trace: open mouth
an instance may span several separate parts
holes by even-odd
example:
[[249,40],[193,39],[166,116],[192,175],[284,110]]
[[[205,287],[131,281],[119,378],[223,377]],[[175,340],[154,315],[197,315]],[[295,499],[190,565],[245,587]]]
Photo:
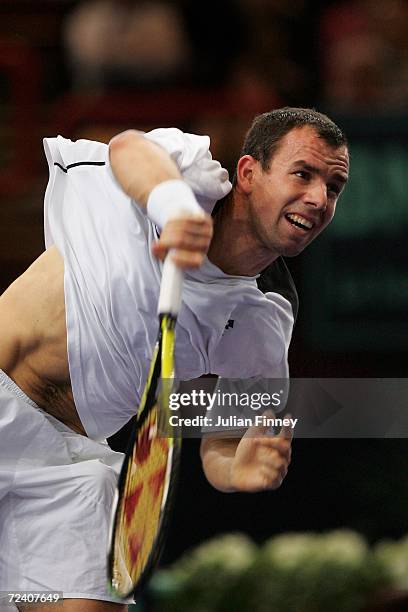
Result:
[[307,232],[308,231],[309,231],[313,228],[315,224],[307,219],[298,214],[288,213],[284,216],[292,225]]

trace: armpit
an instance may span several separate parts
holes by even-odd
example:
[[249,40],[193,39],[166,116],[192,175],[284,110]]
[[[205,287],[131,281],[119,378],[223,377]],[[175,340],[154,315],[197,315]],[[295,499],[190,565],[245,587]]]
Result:
[[35,388],[31,394],[32,398],[38,405],[41,409],[59,420],[68,427],[83,435],[87,435],[78,414],[74,401],[71,384],[65,381],[57,382],[46,380],[42,385]]

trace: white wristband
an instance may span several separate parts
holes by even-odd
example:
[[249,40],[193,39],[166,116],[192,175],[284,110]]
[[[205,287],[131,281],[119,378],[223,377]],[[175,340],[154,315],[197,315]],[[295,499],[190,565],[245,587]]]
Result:
[[156,186],[151,192],[148,198],[147,205],[147,213],[150,219],[162,230],[169,219],[183,216],[183,213],[195,215],[203,215],[204,212],[197,202],[192,190],[185,181],[178,179],[172,179],[163,182]]

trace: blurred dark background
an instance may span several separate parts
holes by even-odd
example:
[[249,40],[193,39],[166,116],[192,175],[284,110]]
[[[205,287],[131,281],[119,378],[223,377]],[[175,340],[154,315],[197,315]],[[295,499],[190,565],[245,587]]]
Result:
[[[186,0],[1,1],[0,9],[0,293],[43,251],[42,202],[48,175],[40,138],[60,133],[71,139],[82,137],[108,141],[113,134],[130,127],[146,129],[171,125],[211,136],[213,155],[233,171],[243,136],[255,114],[283,105],[313,106],[335,118],[349,136],[351,154],[351,180],[330,230],[297,259],[288,261],[300,293],[300,312],[289,357],[292,377],[405,377],[408,363],[407,340],[408,279],[405,234],[408,224],[408,113],[408,1],[355,0],[351,2],[291,0],[208,0],[204,3]],[[244,530],[259,541],[286,530],[322,530],[343,525],[355,528],[372,540],[405,534],[408,512],[408,445],[405,439],[295,440],[291,469],[280,491],[256,495],[222,495],[206,483],[199,464],[198,441],[186,440],[176,512],[163,562],[169,562],[187,548],[219,531]],[[120,447],[124,441],[124,433],[112,442]]]

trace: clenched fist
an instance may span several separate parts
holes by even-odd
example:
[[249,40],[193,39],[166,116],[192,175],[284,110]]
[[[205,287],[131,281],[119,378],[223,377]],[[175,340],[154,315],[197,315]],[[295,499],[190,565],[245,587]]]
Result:
[[[201,444],[201,456],[204,471],[208,481],[217,489],[224,492],[256,492],[278,488],[282,482],[287,473],[291,458],[291,444],[293,436],[293,430],[289,427],[283,427],[279,435],[274,436],[269,433],[267,426],[251,426],[240,440],[212,436],[204,437]],[[274,417],[273,412],[269,410],[263,414],[267,417]]]
[[283,427],[280,433],[276,436],[269,434],[267,426],[251,426],[239,442],[231,464],[230,481],[232,489],[236,491],[253,492],[279,488],[287,473],[291,458],[291,443],[293,436],[293,431],[291,427]]
[[213,233],[213,224],[211,216],[203,212],[202,215],[190,215],[171,219],[167,222],[162,231],[159,240],[152,244],[152,252],[159,260],[164,260],[169,250],[173,250],[171,256],[176,265],[183,269],[188,268],[197,268],[202,264],[209,247]]

